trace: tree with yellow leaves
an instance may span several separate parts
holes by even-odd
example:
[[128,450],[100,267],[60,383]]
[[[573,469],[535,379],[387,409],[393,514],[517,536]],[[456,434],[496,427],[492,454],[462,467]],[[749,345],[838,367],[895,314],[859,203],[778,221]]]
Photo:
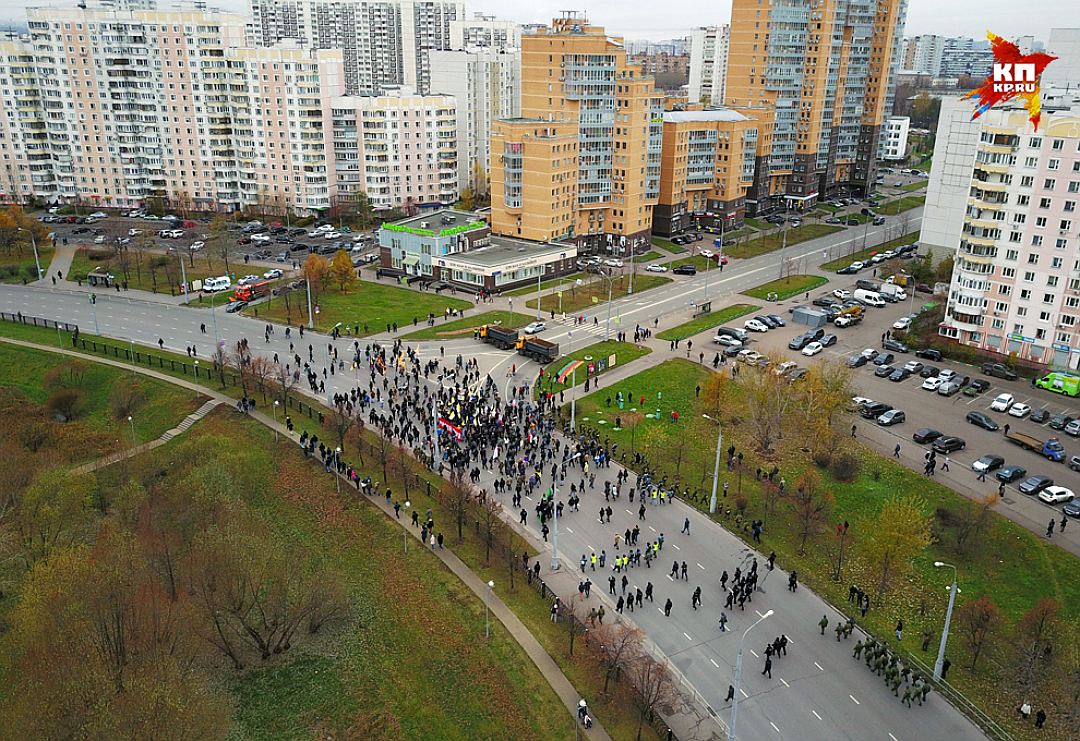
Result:
[[344,292],[356,282],[356,273],[348,253],[344,250],[339,250],[334,255],[329,265],[329,278],[338,285],[341,292]]
[[309,285],[313,301],[317,300],[319,292],[326,287],[330,277],[330,262],[325,258],[316,254],[310,254],[305,261],[303,267],[303,274]]
[[927,514],[925,501],[917,495],[897,495],[892,496],[883,504],[876,517],[871,518],[862,528],[862,558],[869,568],[871,577],[876,587],[878,604],[882,604],[894,584],[911,570],[913,561],[931,543],[931,516]]

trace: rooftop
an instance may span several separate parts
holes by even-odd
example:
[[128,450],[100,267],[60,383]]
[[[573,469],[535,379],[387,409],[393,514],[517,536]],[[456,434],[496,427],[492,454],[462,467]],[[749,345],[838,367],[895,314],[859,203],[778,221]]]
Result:
[[736,122],[750,120],[748,117],[732,109],[724,108],[686,111],[664,111],[663,116],[663,121],[677,123],[684,122],[702,122],[711,121]]
[[533,242],[492,235],[490,245],[448,256],[459,262],[474,264],[486,268],[498,267],[521,259],[549,257],[572,251],[576,255],[576,247],[571,244],[554,242],[544,243]]
[[392,231],[406,231],[422,236],[444,236],[488,227],[486,223],[478,214],[450,209],[440,209],[434,211],[426,212],[392,223],[384,224],[383,228]]

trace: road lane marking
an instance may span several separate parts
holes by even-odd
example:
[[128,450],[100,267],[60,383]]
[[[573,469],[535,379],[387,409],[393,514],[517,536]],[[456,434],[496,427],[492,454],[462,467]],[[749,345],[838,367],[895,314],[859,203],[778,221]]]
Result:
[[790,687],[789,683],[785,680],[782,678],[780,678],[780,680],[786,687]]
[[567,532],[571,534],[573,534],[573,530],[568,527],[566,527]]
[[672,543],[671,546],[677,550],[681,550],[681,548],[676,544]]
[[812,714],[819,720],[822,720],[822,716],[819,715],[816,711],[812,710]]
[[823,667],[815,661],[814,664],[820,671],[824,671]]
[[888,734],[892,741],[898,741],[898,740],[890,731]]
[[744,698],[748,698],[748,693],[747,695],[746,691],[741,688],[740,687],[740,691]]
[[771,721],[770,720],[770,724],[775,731],[779,734],[780,734],[780,729]]
[[691,641],[693,640],[689,634],[687,634],[684,630],[683,634],[687,639],[687,640]]
[[651,526],[649,526],[650,531],[654,532],[655,534],[656,530]]
[[631,514],[632,516],[633,512],[631,510],[627,509],[625,510],[627,514]]
[[714,667],[718,669],[720,668],[718,663],[713,659],[710,659],[710,661],[714,666]]
[[759,617],[760,618],[764,619],[764,614],[759,611],[755,609],[755,612]]
[[760,657],[759,656],[753,649],[750,649],[751,654],[756,658]]
[[704,566],[702,564],[698,563],[696,564],[700,569],[705,570],[706,570]]
[[861,704],[859,702],[854,696],[849,694],[849,698],[857,705]]

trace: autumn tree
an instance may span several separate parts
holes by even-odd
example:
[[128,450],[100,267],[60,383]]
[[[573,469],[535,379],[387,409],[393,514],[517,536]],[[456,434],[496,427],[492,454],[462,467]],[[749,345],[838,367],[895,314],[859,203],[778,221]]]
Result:
[[799,555],[805,555],[807,542],[820,534],[824,526],[830,519],[834,502],[831,492],[823,488],[817,472],[808,468],[795,483],[795,493],[790,499],[800,538]]
[[870,571],[870,579],[876,588],[876,597],[879,604],[883,604],[887,595],[898,580],[910,572],[913,560],[924,551],[931,541],[930,517],[924,514],[925,501],[917,495],[893,495],[883,504],[876,517],[868,521],[862,529],[862,556]]
[[339,291],[344,292],[356,283],[357,279],[356,273],[348,253],[344,250],[338,250],[334,255],[330,263],[328,268],[330,280],[338,285]]
[[228,218],[223,214],[217,214],[211,221],[208,227],[210,238],[215,254],[223,260],[226,274],[230,273],[229,258],[229,251],[230,247],[228,235]]
[[442,486],[451,515],[456,525],[458,539],[461,540],[463,536],[463,528],[469,508],[469,504],[472,494],[471,487],[464,474],[455,468],[451,473],[449,478]]
[[1039,678],[1039,669],[1047,667],[1052,657],[1052,644],[1060,626],[1060,605],[1055,599],[1048,597],[1041,597],[1034,606],[1022,615],[1015,625],[1012,642],[1015,658],[1016,676],[1024,697],[1031,697]]
[[994,632],[998,628],[1001,618],[1000,610],[990,597],[985,594],[961,605],[956,612],[956,622],[960,633],[963,637],[968,647],[972,658],[970,668],[974,672],[979,657]]
[[636,739],[640,741],[645,722],[652,719],[654,713],[658,708],[672,703],[676,696],[675,684],[671,673],[667,666],[640,647],[629,663],[628,678],[634,704],[639,712],[639,718]]
[[501,518],[502,512],[502,506],[498,500],[488,496],[481,505],[478,512],[482,540],[485,545],[485,565],[489,562],[492,549],[496,547],[504,532],[504,526]]
[[73,545],[88,526],[87,515],[92,505],[94,482],[89,476],[76,474],[61,468],[50,468],[41,472],[21,494],[10,519],[14,536],[18,547],[18,557],[28,569],[41,560],[46,559],[57,549]]
[[310,254],[305,261],[303,265],[303,274],[308,283],[311,293],[313,302],[317,301],[320,293],[326,286],[330,278],[330,264],[325,257],[315,254]]
[[795,408],[795,418],[808,447],[813,451],[832,448],[835,444],[835,432],[833,427],[840,415],[849,408],[854,391],[851,380],[851,371],[844,363],[837,361],[825,361],[810,368],[805,378],[791,388],[791,392],[798,396]]
[[599,645],[602,666],[605,672],[604,693],[608,692],[609,684],[612,679],[618,679],[627,668],[630,662],[637,654],[644,638],[643,633],[637,628],[620,621],[611,624],[599,625],[594,632],[594,639]]
[[783,437],[783,430],[786,417],[797,400],[797,396],[791,392],[791,385],[784,377],[772,372],[759,372],[755,373],[740,374],[740,386],[744,393],[746,420],[749,430],[758,450],[763,453],[769,453],[777,440]]

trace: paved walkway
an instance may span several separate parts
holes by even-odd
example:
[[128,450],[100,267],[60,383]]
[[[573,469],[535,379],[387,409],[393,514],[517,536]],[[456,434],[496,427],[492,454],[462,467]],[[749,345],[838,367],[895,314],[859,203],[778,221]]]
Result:
[[53,258],[50,264],[48,265],[44,275],[36,284],[52,284],[52,278],[61,275],[57,279],[58,283],[62,282],[66,279],[76,251],[79,245],[58,243],[54,251]]
[[[487,603],[493,615],[519,644],[547,680],[574,720],[581,695],[550,656],[512,610],[493,592],[487,599]],[[108,358],[90,356],[93,361],[152,377],[212,397],[197,412],[185,419],[181,426],[199,412],[208,411],[221,404],[234,404],[235,400],[201,385],[156,371]],[[487,584],[478,576],[449,549],[432,551],[474,594],[481,601],[485,601]],[[79,467],[78,472],[89,472],[163,444],[165,440],[160,438],[120,454]],[[0,336],[0,342],[27,348],[86,359],[88,355],[78,352]],[[413,541],[420,542],[419,533],[410,528],[407,522],[395,519],[393,509],[378,497],[370,497],[365,500],[381,510],[393,522],[403,527]],[[299,436],[288,431],[286,427],[258,410],[249,414],[265,426],[298,443]],[[593,727],[588,731],[580,730],[586,737],[600,741],[612,741],[598,719],[594,718]],[[164,434],[172,436],[182,431],[179,427]],[[194,420],[183,429],[189,428]]]

